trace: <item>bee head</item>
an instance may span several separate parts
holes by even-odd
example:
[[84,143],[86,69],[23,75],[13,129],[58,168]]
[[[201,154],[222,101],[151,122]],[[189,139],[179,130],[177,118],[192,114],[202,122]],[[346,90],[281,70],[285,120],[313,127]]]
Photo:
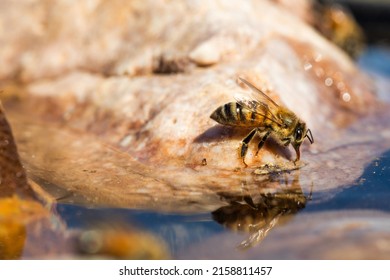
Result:
[[311,130],[307,128],[305,123],[300,121],[295,128],[293,136],[292,146],[293,146],[297,154],[297,157],[295,161],[298,161],[300,157],[300,146],[302,143],[305,137],[307,137],[312,145],[314,143],[314,139],[312,135]]
[[307,129],[306,124],[302,122],[299,122],[295,128],[293,137],[294,141],[293,142],[300,145],[303,141],[306,136],[309,140],[312,145],[314,143],[314,139],[313,137],[310,129]]

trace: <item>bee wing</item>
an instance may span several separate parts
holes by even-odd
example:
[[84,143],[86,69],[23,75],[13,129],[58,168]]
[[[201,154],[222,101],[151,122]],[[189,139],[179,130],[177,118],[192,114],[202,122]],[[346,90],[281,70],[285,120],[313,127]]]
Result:
[[273,228],[275,227],[279,220],[279,219],[282,215],[282,213],[278,213],[275,217],[271,218],[273,219],[267,223],[263,226],[255,230],[255,232],[250,235],[249,238],[240,243],[238,247],[242,249],[246,249],[255,245],[263,241],[266,236],[267,236],[269,231]]
[[237,103],[251,111],[259,115],[276,123],[281,126],[283,126],[283,121],[278,118],[274,115],[270,109],[268,104],[257,100],[251,99],[249,99],[251,98],[241,94],[238,94],[233,97],[236,99]]
[[239,76],[240,81],[241,81],[246,85],[252,90],[250,96],[252,99],[265,104],[270,104],[268,105],[275,108],[275,109],[279,107],[280,106],[267,95],[262,91],[252,84],[246,80],[240,77]]

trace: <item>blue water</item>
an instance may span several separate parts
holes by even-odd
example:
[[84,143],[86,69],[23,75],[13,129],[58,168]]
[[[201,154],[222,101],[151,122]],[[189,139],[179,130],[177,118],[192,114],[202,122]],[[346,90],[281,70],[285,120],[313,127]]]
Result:
[[382,46],[378,45],[379,46],[374,46],[367,48],[363,55],[358,59],[358,65],[365,71],[371,73],[388,77],[390,77],[390,50],[389,46],[383,45]]
[[379,159],[373,161],[365,170],[363,175],[352,185],[347,187],[337,194],[330,200],[323,203],[313,204],[308,203],[307,207],[304,209],[308,211],[339,210],[357,210],[355,209],[390,211],[390,151],[386,151]]
[[189,244],[196,242],[200,242],[203,238],[208,237],[225,229],[222,226],[212,220],[210,215],[206,214],[185,215],[169,214],[127,209],[99,208],[89,208],[73,205],[59,205],[57,209],[58,212],[69,228],[78,228],[87,229],[95,227],[105,223],[109,225],[113,222],[124,224],[137,229],[142,229],[154,233],[166,241],[172,254],[184,248]]

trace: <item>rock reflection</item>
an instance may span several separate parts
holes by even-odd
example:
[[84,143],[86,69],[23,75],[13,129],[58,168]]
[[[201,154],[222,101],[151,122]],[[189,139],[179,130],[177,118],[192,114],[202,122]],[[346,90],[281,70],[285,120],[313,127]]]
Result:
[[[306,206],[307,201],[311,199],[311,194],[307,197],[300,186],[298,176],[298,172],[290,184],[280,185],[276,192],[272,192],[268,189],[261,189],[259,193],[255,195],[238,195],[220,194],[223,199],[227,201],[229,205],[220,208],[211,213],[214,220],[230,229],[249,233],[249,237],[239,244],[239,248],[244,249],[252,247],[261,242],[268,234],[270,230],[280,223],[282,217],[289,219],[294,214],[298,212]],[[287,220],[283,219],[284,223]]]

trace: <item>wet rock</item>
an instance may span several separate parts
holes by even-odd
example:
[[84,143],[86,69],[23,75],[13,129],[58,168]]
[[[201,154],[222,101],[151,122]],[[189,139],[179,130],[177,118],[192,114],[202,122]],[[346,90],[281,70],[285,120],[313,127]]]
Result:
[[[57,232],[52,227],[51,219],[56,219],[54,215],[44,208],[40,201],[39,202],[32,186],[27,180],[26,173],[20,162],[12,132],[2,107],[0,107],[0,142],[2,143],[0,149],[0,248],[0,259],[19,259],[32,252],[29,249],[29,229],[35,225],[39,225],[38,231],[41,235],[45,232],[51,234]],[[38,193],[43,194],[42,189],[38,187]],[[66,240],[61,234],[60,241]],[[41,195],[42,201],[45,197]]]
[[17,194],[29,198],[33,198],[34,194],[31,188],[27,182],[26,174],[21,164],[14,139],[12,133],[11,129],[7,120],[4,113],[1,103],[0,104],[0,198],[11,197]]
[[[116,230],[99,228],[95,229],[99,236],[92,240],[85,237],[89,231],[69,230],[55,211],[48,211],[56,208],[52,197],[33,181],[28,182],[25,170],[21,164],[11,130],[2,108],[0,106],[0,140],[3,144],[0,150],[0,169],[1,173],[0,204],[0,259],[13,259],[72,258],[91,258],[96,254],[103,258],[142,259],[160,259],[169,257],[168,250],[164,247],[164,243],[152,235],[138,229],[125,229],[121,226]],[[92,252],[85,249],[86,244],[99,243],[98,247]],[[77,243],[78,238],[82,241]]]

